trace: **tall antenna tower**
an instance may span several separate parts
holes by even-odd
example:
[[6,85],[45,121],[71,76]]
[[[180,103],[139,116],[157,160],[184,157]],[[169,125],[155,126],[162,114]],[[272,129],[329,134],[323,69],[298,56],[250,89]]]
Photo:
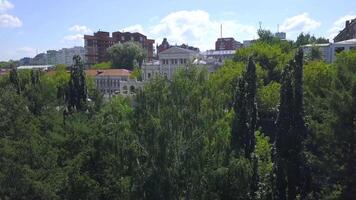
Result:
[[220,30],[220,38],[223,38],[222,33],[222,25],[221,23]]

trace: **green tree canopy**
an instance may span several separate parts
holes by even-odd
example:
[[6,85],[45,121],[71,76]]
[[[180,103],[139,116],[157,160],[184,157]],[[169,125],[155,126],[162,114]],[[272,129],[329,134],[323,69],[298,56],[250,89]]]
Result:
[[146,57],[146,53],[143,49],[139,43],[133,42],[127,42],[123,43],[115,44],[107,50],[110,56],[113,68],[121,68],[131,70],[142,65],[143,61]]

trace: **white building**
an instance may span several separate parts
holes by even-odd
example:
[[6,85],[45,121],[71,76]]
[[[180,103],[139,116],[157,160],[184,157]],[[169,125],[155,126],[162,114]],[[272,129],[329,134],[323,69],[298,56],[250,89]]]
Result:
[[159,59],[159,63],[149,63],[145,64],[142,66],[143,78],[144,80],[148,80],[155,76],[156,75],[160,75],[166,77],[170,80],[172,79],[173,75],[179,68],[187,66],[189,64],[193,64],[194,61],[202,58],[202,56],[199,52],[187,49],[174,46],[164,51],[163,51],[158,54]]
[[217,50],[219,51],[213,50],[209,50],[203,53],[204,59],[205,60],[209,63],[216,63],[221,64],[226,60],[233,59],[236,52],[236,50]]
[[336,60],[336,54],[341,52],[344,51],[356,50],[356,39],[349,39],[351,40],[347,40],[334,43],[331,46],[331,60],[332,62]]
[[82,47],[74,47],[72,48],[64,48],[57,51],[55,50],[48,50],[47,53],[47,64],[50,64],[54,65],[59,64],[64,64],[68,66],[74,65],[73,64],[73,58],[75,55],[79,55],[82,59],[84,63],[85,55],[85,49]]
[[331,55],[331,49],[330,51],[331,44],[329,43],[325,43],[327,44],[309,44],[302,47],[305,56],[309,55],[311,52],[312,48],[318,48],[321,53],[322,57],[325,62],[330,63],[332,62]]
[[309,44],[302,47],[305,55],[307,55],[311,50],[314,46],[319,48],[320,52],[322,53],[322,57],[325,62],[330,63],[334,62],[336,60],[336,56],[338,52],[339,53],[343,51],[356,50],[356,39],[349,39],[351,40],[347,40],[333,43],[321,44]]

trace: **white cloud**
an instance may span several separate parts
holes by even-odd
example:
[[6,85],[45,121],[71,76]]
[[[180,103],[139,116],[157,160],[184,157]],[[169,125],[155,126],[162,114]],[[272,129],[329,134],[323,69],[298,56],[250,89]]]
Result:
[[64,37],[62,41],[64,42],[68,41],[73,42],[81,42],[85,39],[84,38],[83,34],[76,34],[74,35],[69,35]]
[[298,15],[285,19],[280,28],[281,31],[290,33],[294,34],[292,33],[308,32],[317,28],[320,27],[321,23],[311,18],[310,17],[308,13],[303,13],[299,15]]
[[21,20],[17,17],[7,14],[0,14],[0,28],[10,28],[21,27],[22,25],[22,24]]
[[329,32],[329,39],[332,40],[333,40],[333,39],[339,32],[345,28],[345,22],[348,20],[355,19],[356,17],[356,15],[347,15],[345,16],[344,16],[340,18],[333,23],[333,27],[329,29],[328,34]]
[[205,11],[199,10],[188,11],[184,10],[171,13],[162,19],[160,20],[158,24],[150,27],[149,30],[150,35],[160,40],[166,36],[171,44],[176,44],[188,43],[191,45],[198,47],[202,50],[213,49],[216,40],[220,35],[220,25],[223,24],[223,37],[234,37],[238,40],[245,39],[252,39],[256,37],[256,28],[250,25],[244,25],[235,20],[215,20],[211,19],[209,14]]
[[6,0],[0,0],[0,13],[6,12],[6,11],[11,9],[14,8],[14,5],[10,2]]
[[69,28],[69,30],[73,32],[76,32],[86,34],[91,34],[92,32],[93,31],[89,28],[85,26],[81,25],[75,25]]
[[144,34],[145,34],[143,26],[139,24],[137,24],[135,25],[129,26],[125,28],[122,29],[122,31],[129,32],[138,32]]

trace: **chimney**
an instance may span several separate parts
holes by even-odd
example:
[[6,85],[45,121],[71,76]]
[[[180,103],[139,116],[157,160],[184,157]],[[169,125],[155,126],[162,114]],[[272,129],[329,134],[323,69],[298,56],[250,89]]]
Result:
[[346,30],[349,26],[350,22],[351,21],[347,20],[345,26]]

